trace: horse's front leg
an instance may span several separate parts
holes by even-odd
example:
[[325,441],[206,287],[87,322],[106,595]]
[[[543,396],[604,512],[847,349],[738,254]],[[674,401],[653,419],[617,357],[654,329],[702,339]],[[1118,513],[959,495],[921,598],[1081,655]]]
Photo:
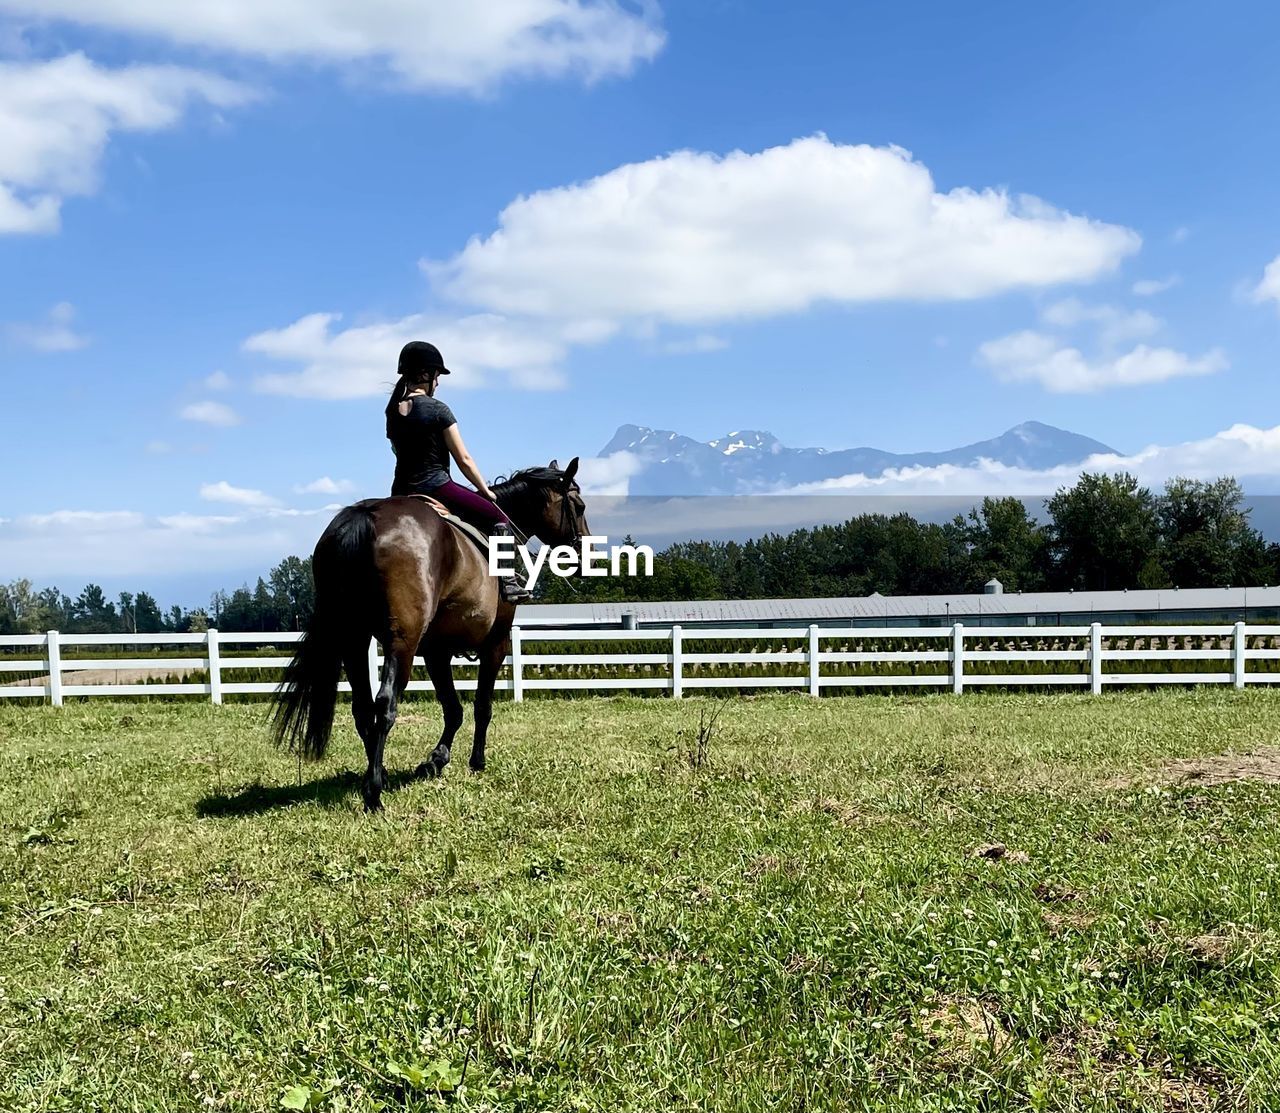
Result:
[[452,671],[452,650],[443,650],[432,647],[424,655],[428,673],[443,714],[443,729],[440,739],[428,760],[419,765],[417,771],[419,776],[432,777],[442,774],[444,767],[450,762],[452,742],[463,721],[463,707],[455,688]]
[[488,729],[492,715],[493,694],[497,676],[506,657],[508,645],[507,639],[503,638],[495,644],[480,649],[477,686],[474,706],[475,726],[474,740],[469,762],[470,769],[474,772],[484,771],[486,762],[485,751]]

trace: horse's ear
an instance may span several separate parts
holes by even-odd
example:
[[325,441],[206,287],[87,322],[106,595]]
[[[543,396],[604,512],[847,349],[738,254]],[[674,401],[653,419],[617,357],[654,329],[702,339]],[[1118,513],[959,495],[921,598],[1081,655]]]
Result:
[[578,469],[579,463],[579,457],[574,457],[570,462],[564,472],[564,480],[567,485],[572,482],[575,475]]
[[552,459],[548,465],[549,469],[554,470],[559,470],[558,461],[557,459]]

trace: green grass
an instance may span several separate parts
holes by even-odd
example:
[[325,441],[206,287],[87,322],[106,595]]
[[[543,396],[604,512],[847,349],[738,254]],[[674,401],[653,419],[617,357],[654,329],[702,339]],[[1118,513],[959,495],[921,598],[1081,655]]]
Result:
[[[346,720],[324,765],[303,767],[265,742],[266,706],[87,702],[61,708],[0,707],[0,1110],[374,1109],[631,1110],[1140,1110],[1273,1109],[1280,1100],[1280,861],[1279,786],[1255,781],[1182,786],[1159,772],[1170,758],[1251,750],[1276,743],[1280,692],[1199,690],[1140,693],[901,697],[820,700],[778,695],[727,701],[705,748],[696,737],[715,700],[589,699],[497,704],[486,775],[467,775],[465,741],[442,782],[404,781],[439,730],[433,703],[408,704],[388,749],[393,781],[383,816],[364,816],[349,771],[364,763]],[[1010,852],[995,861],[972,856],[975,847],[1000,841]]]

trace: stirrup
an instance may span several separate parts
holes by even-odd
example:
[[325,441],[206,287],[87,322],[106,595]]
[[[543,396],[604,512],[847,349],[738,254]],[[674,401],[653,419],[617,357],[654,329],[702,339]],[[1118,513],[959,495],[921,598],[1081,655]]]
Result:
[[[516,574],[500,578],[500,597],[504,602],[513,603],[526,602],[532,598],[532,593]],[[513,532],[506,522],[498,522],[490,529],[490,536],[513,536]]]

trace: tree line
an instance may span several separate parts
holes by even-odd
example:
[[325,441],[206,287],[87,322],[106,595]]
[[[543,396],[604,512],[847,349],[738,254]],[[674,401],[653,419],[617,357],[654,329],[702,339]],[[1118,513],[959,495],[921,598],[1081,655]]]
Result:
[[[1233,477],[1208,481],[1174,478],[1157,494],[1128,474],[1087,474],[1044,501],[1042,519],[1016,497],[985,498],[967,514],[942,523],[921,522],[908,514],[861,514],[846,521],[745,541],[690,541],[673,544],[656,555],[653,577],[563,579],[545,574],[538,583],[537,603],[974,593],[995,577],[1010,591],[1107,590],[1134,588],[1245,586],[1280,583],[1280,545],[1268,542],[1251,524],[1242,489]],[[302,629],[310,618],[314,597],[310,558],[288,557],[251,587],[213,593],[209,607],[186,611],[175,605],[164,613],[149,592],[122,592],[114,602],[92,583],[73,598],[55,588],[36,591],[28,579],[0,585],[0,633],[59,631],[108,633],[225,630],[266,632]]]
[[70,633],[118,633],[201,632],[211,627],[239,631],[290,631],[303,629],[312,612],[314,595],[310,558],[287,557],[271,570],[266,579],[259,577],[253,590],[245,585],[231,592],[215,591],[208,607],[186,610],[176,604],[163,611],[152,594],[145,591],[121,592],[115,600],[108,599],[100,586],[88,583],[75,598],[54,587],[36,590],[27,578],[0,585],[0,633],[37,633],[52,629]]

